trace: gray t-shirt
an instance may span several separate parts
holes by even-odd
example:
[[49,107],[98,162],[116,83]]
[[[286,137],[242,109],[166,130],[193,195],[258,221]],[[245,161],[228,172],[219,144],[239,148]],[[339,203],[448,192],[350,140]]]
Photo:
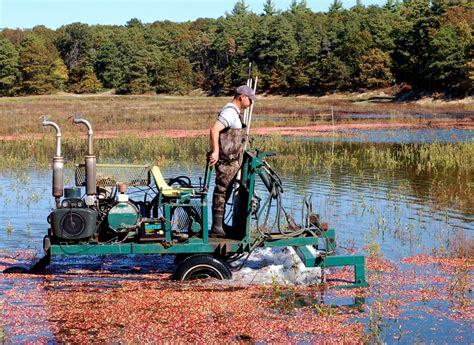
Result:
[[238,129],[242,128],[242,123],[240,119],[240,110],[232,103],[227,103],[222,109],[218,115],[218,116],[217,120],[223,124],[225,128],[231,128]]

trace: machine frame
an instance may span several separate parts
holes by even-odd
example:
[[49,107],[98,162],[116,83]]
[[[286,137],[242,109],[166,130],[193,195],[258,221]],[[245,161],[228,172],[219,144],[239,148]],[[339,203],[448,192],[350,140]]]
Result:
[[[61,154],[61,133],[58,125],[44,118],[43,126],[53,126],[57,132],[57,143],[56,154],[53,160],[53,195],[56,200],[56,211],[59,217],[68,212],[62,204],[71,200],[81,203],[83,212],[97,212],[97,221],[89,220],[89,233],[95,232],[97,236],[91,236],[84,240],[64,237],[51,230],[61,225],[52,224],[43,242],[45,256],[28,269],[13,267],[7,268],[3,273],[38,273],[49,265],[53,256],[74,255],[114,255],[149,254],[176,255],[177,268],[174,277],[179,280],[210,277],[221,279],[230,278],[232,274],[228,266],[228,262],[252,253],[257,247],[292,247],[306,267],[319,267],[323,270],[329,267],[352,266],[354,270],[354,278],[352,282],[341,287],[355,288],[368,286],[365,276],[365,257],[361,255],[337,255],[337,244],[334,230],[319,222],[319,217],[308,207],[306,220],[302,219],[303,224],[299,225],[288,221],[288,228],[283,230],[279,221],[268,228],[260,229],[254,224],[258,217],[258,208],[255,204],[255,189],[256,177],[259,176],[269,191],[271,199],[279,199],[283,190],[280,180],[265,160],[271,153],[257,150],[254,154],[246,149],[243,153],[241,173],[236,190],[239,196],[239,202],[234,203],[231,238],[217,238],[210,236],[208,218],[209,211],[208,192],[212,169],[208,164],[203,186],[182,185],[178,187],[171,187],[164,179],[157,166],[146,168],[147,177],[130,178],[126,181],[109,181],[109,187],[114,189],[116,194],[124,183],[132,184],[138,181],[155,192],[151,201],[137,201],[130,207],[140,209],[140,220],[109,241],[100,242],[100,233],[111,229],[110,222],[103,222],[103,213],[111,214],[113,199],[107,199],[107,207],[102,211],[99,191],[100,185],[92,142],[92,128],[89,122],[76,116],[73,123],[86,125],[88,129],[88,149],[85,159],[85,164],[76,169],[76,185],[86,187],[86,196],[73,199],[63,198],[63,180],[64,160]],[[172,227],[173,215],[177,208],[184,208],[185,212],[190,211],[191,222],[185,235],[177,234]],[[163,236],[147,238],[139,232],[139,225],[146,220],[155,221]],[[137,167],[142,170],[144,166],[115,165],[116,170]],[[152,189],[152,179],[156,188]],[[173,180],[180,182],[179,178]]]
[[[157,196],[158,206],[163,208],[164,217],[170,220],[173,207],[183,207],[183,202],[193,199],[199,201],[191,206],[198,207],[202,210],[202,236],[196,236],[184,241],[174,241],[170,222],[165,222],[165,240],[151,243],[139,243],[135,242],[125,243],[71,244],[50,244],[49,238],[46,236],[44,249],[47,256],[66,255],[106,255],[147,254],[186,255],[207,254],[224,261],[228,255],[249,253],[258,247],[293,247],[301,260],[308,267],[325,267],[354,266],[354,282],[343,287],[363,287],[368,286],[365,277],[365,257],[360,255],[335,255],[337,247],[334,229],[316,230],[317,236],[311,236],[307,233],[294,237],[279,234],[262,238],[252,231],[252,200],[249,196],[253,195],[256,177],[262,168],[266,152],[258,152],[254,154],[245,150],[242,167],[241,189],[245,191],[240,212],[242,216],[239,226],[243,228],[241,239],[214,238],[209,235],[207,188],[186,192],[174,198],[165,197],[162,189]],[[307,247],[311,246],[320,253],[316,253]],[[208,172],[206,186],[211,176]]]

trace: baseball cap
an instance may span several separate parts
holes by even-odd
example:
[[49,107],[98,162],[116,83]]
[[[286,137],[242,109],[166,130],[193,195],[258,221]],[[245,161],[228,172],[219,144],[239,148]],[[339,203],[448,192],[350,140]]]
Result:
[[238,93],[236,94],[248,96],[254,103],[256,100],[256,96],[252,88],[246,85],[242,85],[238,87],[237,86],[236,93]]

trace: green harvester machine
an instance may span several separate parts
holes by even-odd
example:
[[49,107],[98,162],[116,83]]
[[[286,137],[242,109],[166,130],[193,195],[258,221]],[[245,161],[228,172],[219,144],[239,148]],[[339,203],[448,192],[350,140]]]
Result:
[[[174,255],[176,259],[176,268],[173,277],[178,280],[209,278],[228,279],[232,277],[231,263],[237,260],[244,260],[258,247],[292,247],[306,266],[323,268],[345,266],[354,266],[354,280],[344,287],[368,287],[365,277],[365,257],[358,255],[336,255],[337,249],[335,231],[319,221],[319,216],[313,212],[311,202],[306,197],[303,203],[301,224],[297,224],[282,206],[283,187],[280,179],[265,159],[272,153],[257,151],[244,151],[240,178],[236,185],[231,219],[226,221],[229,238],[215,238],[210,234],[208,192],[212,170],[208,165],[205,170],[205,175],[196,186],[186,175],[165,180],[158,166],[96,164],[96,158],[93,152],[93,131],[89,122],[76,114],[73,123],[85,125],[88,130],[88,148],[84,163],[76,166],[74,187],[63,188],[64,160],[61,154],[61,130],[56,123],[43,119],[43,126],[55,128],[57,141],[56,152],[53,158],[53,195],[56,201],[56,208],[47,216],[50,227],[44,241],[45,256],[29,268],[9,267],[3,273],[39,272],[49,265],[53,256],[76,255],[114,255],[151,254]],[[266,188],[266,198],[259,197],[255,187],[258,178]]]

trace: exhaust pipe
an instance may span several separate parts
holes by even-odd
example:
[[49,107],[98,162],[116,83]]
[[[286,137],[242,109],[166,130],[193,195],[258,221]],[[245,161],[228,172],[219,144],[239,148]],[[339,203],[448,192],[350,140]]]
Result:
[[53,122],[48,120],[46,116],[43,116],[43,127],[52,126],[56,131],[56,153],[53,159],[53,165],[52,188],[52,194],[55,199],[56,203],[56,207],[58,208],[60,204],[60,199],[63,195],[64,185],[64,159],[61,155],[61,137],[62,137],[60,128],[57,124]]
[[88,149],[87,154],[85,157],[85,164],[86,186],[86,195],[96,195],[96,157],[93,153],[93,134],[92,127],[89,121],[81,118],[80,114],[74,114],[74,124],[84,124],[88,130],[87,134],[88,138]]

